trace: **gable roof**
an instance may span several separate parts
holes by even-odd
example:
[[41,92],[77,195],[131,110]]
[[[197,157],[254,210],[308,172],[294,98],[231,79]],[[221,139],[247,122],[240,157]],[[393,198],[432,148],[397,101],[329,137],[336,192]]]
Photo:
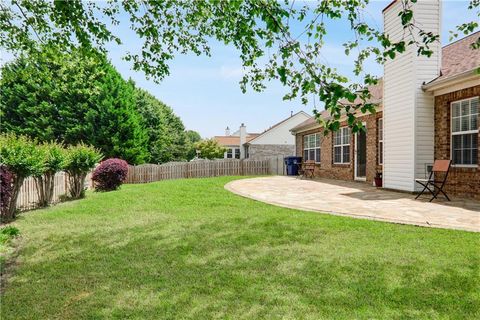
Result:
[[[442,63],[440,72],[440,76],[434,79],[427,84],[427,86],[435,85],[440,82],[444,82],[468,72],[480,67],[480,49],[472,49],[471,44],[477,41],[480,37],[480,30],[474,33],[447,45],[442,48]],[[381,107],[383,96],[383,79],[381,79],[377,85],[368,87],[372,97],[367,102],[379,104]],[[291,129],[292,132],[296,132],[302,130],[317,127],[318,123],[314,117],[313,117]],[[330,113],[325,110],[320,113],[323,119],[330,119]],[[344,99],[341,103],[353,105],[353,104]],[[360,98],[353,103],[354,104],[361,103]]]
[[[225,146],[240,146],[240,137],[238,136],[214,136],[213,139],[215,139],[220,145]],[[253,133],[248,133],[246,137],[246,142],[248,142],[261,134]]]
[[262,133],[258,135],[252,139],[251,140],[247,140],[247,144],[248,143],[267,134],[274,129],[280,126],[284,123],[293,118],[299,115],[304,115],[308,117],[309,120],[311,117],[310,115],[303,111],[300,111],[283,120],[270,127],[270,128],[266,130]]
[[[381,111],[381,105],[383,97],[383,79],[381,78],[376,85],[372,85],[368,87],[371,95],[370,99],[367,100],[367,104],[368,103],[378,104],[379,106],[376,111]],[[319,124],[315,117],[311,117],[293,128],[290,131],[294,132],[311,128],[317,127]],[[341,99],[340,102],[345,105],[358,105],[364,102],[358,97],[353,103],[345,99]],[[327,110],[323,110],[320,114],[323,119],[327,120],[331,118],[330,112]],[[356,114],[363,115],[360,110],[356,110]]]
[[480,67],[480,49],[472,49],[471,45],[480,39],[480,30],[472,34],[447,45],[442,48],[442,63],[440,72],[440,76],[429,82],[428,85],[435,83],[442,82],[462,74]]
[[[379,104],[382,102],[383,96],[383,78],[380,78],[377,83],[376,85],[371,85],[367,87],[370,93],[371,97],[367,99],[366,103]],[[355,105],[362,104],[363,102],[364,101],[357,97],[353,103],[345,99],[340,99],[340,103],[344,105]]]

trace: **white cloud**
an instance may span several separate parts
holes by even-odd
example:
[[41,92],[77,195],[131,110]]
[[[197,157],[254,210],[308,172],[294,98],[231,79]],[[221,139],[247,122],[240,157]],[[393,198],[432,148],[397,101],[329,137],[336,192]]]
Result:
[[229,79],[227,80],[234,79],[239,79],[244,76],[244,71],[242,67],[240,66],[226,65],[222,65],[220,68],[219,74],[222,79]]

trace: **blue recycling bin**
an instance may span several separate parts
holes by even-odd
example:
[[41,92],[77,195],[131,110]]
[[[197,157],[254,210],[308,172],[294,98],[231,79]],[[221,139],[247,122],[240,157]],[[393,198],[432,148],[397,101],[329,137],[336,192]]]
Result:
[[302,157],[293,156],[289,156],[284,158],[287,176],[294,176],[298,175],[299,167],[301,163],[302,159]]

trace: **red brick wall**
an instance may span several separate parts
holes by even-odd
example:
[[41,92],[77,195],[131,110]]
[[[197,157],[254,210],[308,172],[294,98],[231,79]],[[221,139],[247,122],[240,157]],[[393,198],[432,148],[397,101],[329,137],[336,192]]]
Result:
[[[314,133],[322,133],[321,152],[321,163],[316,166],[315,175],[319,177],[344,180],[354,180],[354,160],[355,136],[351,133],[350,148],[350,164],[333,164],[333,135],[331,132],[326,136],[323,135],[323,128],[314,129],[296,134],[296,154],[303,157],[303,136]],[[366,123],[367,131],[367,166],[366,179],[368,183],[372,183],[377,171],[381,172],[382,166],[378,164],[378,135],[377,120],[382,117],[382,112],[378,112],[374,115],[369,115],[358,118],[362,121]],[[346,126],[347,122],[342,122],[341,127]]]
[[[435,97],[435,159],[451,159],[451,152],[451,110],[450,103],[459,100],[480,96],[480,86],[476,86],[469,88],[453,92]],[[477,199],[480,199],[480,170],[478,166],[475,168],[466,168],[452,167],[446,185],[447,193],[458,196]],[[480,164],[480,152],[478,162]],[[480,140],[480,132],[479,134],[479,142]]]

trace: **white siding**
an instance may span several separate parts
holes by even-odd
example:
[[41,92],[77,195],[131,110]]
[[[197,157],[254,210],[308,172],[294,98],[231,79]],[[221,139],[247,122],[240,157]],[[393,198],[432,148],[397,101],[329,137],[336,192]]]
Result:
[[255,145],[295,145],[295,137],[290,131],[291,129],[310,118],[310,116],[303,112],[299,112],[278,125],[269,129],[263,133],[258,137],[251,141],[250,140],[250,144]]
[[[408,47],[406,52],[387,62],[384,67],[384,160],[383,171],[384,186],[388,188],[410,191],[415,191],[417,187],[414,181],[415,177],[424,177],[425,163],[432,163],[434,155],[434,103],[432,95],[422,92],[421,85],[437,77],[440,69],[440,42],[431,46],[434,51],[432,58],[417,55],[415,46]],[[431,31],[436,34],[440,34],[440,1],[434,0],[423,0],[413,5],[414,18],[417,24],[427,31]],[[402,2],[398,2],[384,12],[384,22],[385,30],[395,42],[400,40],[404,33],[398,14]]]

